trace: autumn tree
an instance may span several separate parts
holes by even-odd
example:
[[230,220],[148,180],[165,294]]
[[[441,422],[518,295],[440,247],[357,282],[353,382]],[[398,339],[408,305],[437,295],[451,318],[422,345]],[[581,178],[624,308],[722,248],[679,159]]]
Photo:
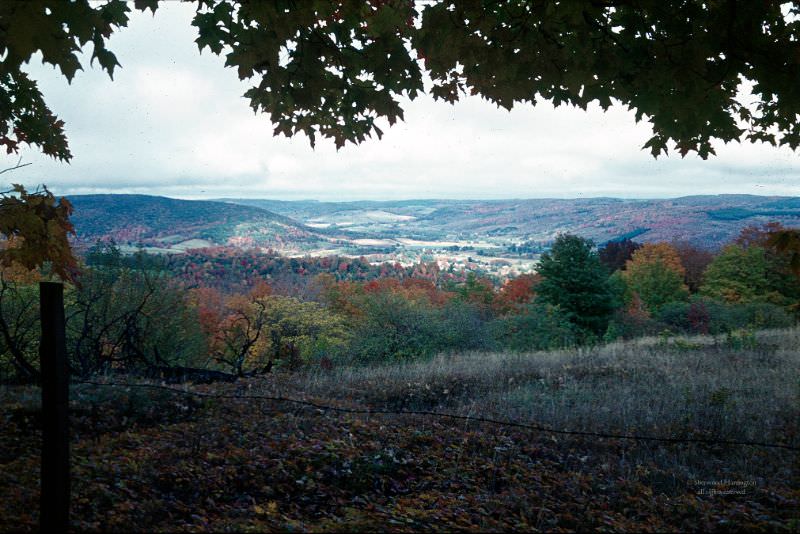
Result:
[[537,299],[546,304],[558,307],[570,321],[585,331],[600,336],[604,334],[612,311],[615,305],[613,291],[608,279],[608,272],[601,263],[591,241],[574,235],[562,234],[557,237],[550,251],[542,254],[537,272],[543,277],[537,288]]
[[680,262],[685,270],[684,277],[684,281],[690,292],[693,294],[698,292],[702,283],[702,279],[706,268],[713,260],[714,254],[707,250],[699,248],[687,242],[678,242],[673,245],[678,254]]
[[[800,31],[792,19],[800,13],[798,5],[775,2],[717,2],[648,0],[644,2],[531,2],[516,0],[485,2],[389,0],[377,1],[237,2],[233,0],[194,0],[198,48],[226,57],[226,64],[252,85],[245,95],[253,109],[268,114],[277,134],[330,138],[338,146],[383,133],[378,122],[403,120],[402,98],[414,99],[427,90],[436,99],[453,102],[469,93],[508,109],[519,103],[549,102],[586,108],[594,104],[606,110],[614,101],[634,111],[636,121],[647,119],[654,133],[644,146],[657,156],[672,147],[683,155],[694,151],[704,158],[714,153],[713,141],[762,141],[796,148],[800,142],[800,98],[795,90]],[[47,0],[33,1],[0,2],[0,56],[0,142],[10,154],[26,142],[63,161],[71,157],[62,121],[56,117],[24,67],[38,53],[70,80],[90,60],[112,76],[120,62],[106,44],[113,33],[127,25],[131,9],[158,11],[159,0],[111,1],[102,2]],[[744,87],[754,88],[748,100],[739,95]]]
[[[216,302],[204,302],[199,312],[203,327],[209,339],[209,351],[213,360],[231,370],[238,376],[243,376],[245,372],[257,369],[266,370],[269,360],[267,349],[269,341],[263,333],[267,319],[266,306],[264,299],[272,290],[264,283],[252,289],[247,295],[237,294],[226,297],[218,309],[208,309],[208,303],[213,306]],[[195,293],[193,299],[203,296]]]
[[69,218],[72,212],[72,206],[66,198],[56,198],[46,187],[29,193],[22,185],[14,184],[11,190],[0,193],[0,235],[4,236],[6,243],[0,251],[0,267],[21,267],[28,270],[34,270],[47,265],[53,274],[64,280],[72,280],[76,272],[77,262],[69,245],[68,236],[75,233]]
[[688,289],[684,283],[685,271],[677,251],[674,247],[666,243],[649,243],[636,250],[626,264],[626,270],[621,274],[630,293],[638,295],[647,311],[651,313],[657,311],[660,307],[669,302],[686,300],[688,296]]
[[626,276],[630,275],[632,269],[635,270],[641,266],[658,262],[662,263],[666,268],[682,276],[685,270],[680,260],[680,257],[675,247],[667,243],[647,243],[635,251],[630,259],[626,264]]
[[756,246],[752,246],[745,248],[736,244],[732,244],[725,247],[707,268],[701,290],[703,294],[729,302],[736,303],[750,302],[756,300],[775,300],[776,294],[770,295],[767,274],[767,262],[764,249]]
[[197,309],[202,327],[208,340],[209,352],[213,360],[240,376],[256,372],[269,372],[277,365],[293,368],[317,358],[338,352],[346,345],[349,333],[340,314],[315,302],[305,302],[293,297],[273,295],[270,286],[262,282],[245,294],[222,295],[218,290],[211,288],[196,288],[191,291],[191,299]]
[[784,228],[779,222],[771,222],[760,226],[750,226],[743,228],[734,242],[745,248],[757,247],[763,249],[766,262],[766,274],[768,291],[777,292],[784,296],[787,302],[792,304],[800,312],[800,267],[798,255],[800,251],[800,230]]
[[264,335],[268,343],[265,349],[268,355],[268,366],[283,366],[293,369],[309,362],[333,355],[338,355],[347,344],[351,335],[341,316],[326,309],[318,303],[309,301],[305,302],[293,297],[272,295],[259,299],[264,307]]
[[611,272],[624,269],[627,262],[641,245],[629,239],[625,239],[618,241],[611,241],[602,246],[598,251],[599,259],[607,268]]
[[536,287],[541,281],[541,275],[537,274],[522,274],[513,278],[506,280],[495,297],[493,304],[495,311],[499,314],[509,313],[522,307],[526,304],[534,300],[536,293]]
[[349,317],[356,317],[364,314],[359,302],[365,293],[364,285],[359,283],[347,281],[337,281],[335,277],[329,273],[323,273],[315,277],[314,283],[319,289],[321,299],[331,310]]
[[495,297],[494,287],[492,283],[489,279],[480,276],[473,272],[468,272],[466,279],[463,283],[453,284],[452,289],[460,300],[473,304],[485,313],[489,313],[492,308]]

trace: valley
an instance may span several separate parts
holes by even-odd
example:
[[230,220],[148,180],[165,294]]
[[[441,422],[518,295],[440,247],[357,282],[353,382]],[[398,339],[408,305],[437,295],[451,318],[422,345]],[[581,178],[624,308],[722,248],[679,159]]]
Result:
[[608,198],[562,199],[354,201],[350,202],[292,201],[256,199],[183,200],[141,195],[77,195],[70,198],[75,207],[74,221],[79,246],[88,246],[99,240],[114,239],[125,253],[141,248],[153,253],[178,254],[190,249],[220,247],[269,250],[291,257],[345,256],[362,258],[371,263],[391,262],[407,265],[434,261],[443,269],[482,271],[502,278],[534,270],[539,255],[548,248],[558,234],[570,232],[601,243],[629,238],[642,242],[686,242],[712,251],[737,235],[743,227],[777,221],[788,227],[800,225],[800,198],[741,195],[696,196],[671,199],[639,200]]

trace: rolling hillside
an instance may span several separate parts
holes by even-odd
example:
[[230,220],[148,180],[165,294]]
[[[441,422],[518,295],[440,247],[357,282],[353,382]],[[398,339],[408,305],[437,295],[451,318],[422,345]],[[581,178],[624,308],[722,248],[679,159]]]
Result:
[[239,204],[264,208],[319,228],[334,228],[370,234],[376,237],[415,237],[429,239],[495,238],[502,240],[547,242],[561,232],[570,232],[594,239],[598,243],[629,237],[642,241],[661,241],[684,240],[708,248],[714,248],[736,236],[743,227],[777,220],[786,226],[800,226],[800,197],[766,197],[747,195],[714,195],[651,200],[634,200],[610,198],[496,200],[483,201],[433,200],[336,202],[296,201],[292,202],[254,199],[230,199],[225,201]]
[[514,247],[524,243],[539,251],[559,233],[568,232],[591,238],[598,243],[629,237],[641,241],[688,241],[711,250],[734,238],[743,227],[777,220],[786,226],[800,226],[800,198],[739,195],[701,196],[654,200],[630,200],[609,198],[497,200],[486,201],[432,200],[334,202],[239,199],[216,201],[194,201],[142,195],[77,195],[69,198],[75,206],[74,221],[79,246],[89,245],[100,239],[112,238],[124,247],[143,245],[153,252],[180,252],[187,249],[213,246],[258,247],[270,248],[287,255],[330,255],[365,256],[371,261],[428,261],[461,254],[463,263],[473,262],[478,255],[491,264],[492,258],[514,257]]
[[75,208],[73,219],[79,244],[90,244],[99,239],[112,238],[122,245],[135,245],[140,243],[150,248],[179,251],[191,248],[220,245],[249,246],[259,246],[281,248],[314,244],[327,238],[321,233],[283,216],[258,208],[211,201],[192,201],[142,195],[77,195],[69,197]]

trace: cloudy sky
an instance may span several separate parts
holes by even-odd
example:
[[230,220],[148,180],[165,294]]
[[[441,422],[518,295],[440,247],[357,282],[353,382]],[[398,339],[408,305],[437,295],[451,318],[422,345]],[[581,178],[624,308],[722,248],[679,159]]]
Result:
[[[242,94],[247,88],[217,55],[197,52],[191,5],[164,4],[155,15],[134,13],[128,27],[115,34],[109,45],[122,65],[112,82],[101,70],[88,68],[69,85],[52,67],[33,62],[28,69],[38,81],[52,109],[65,121],[74,157],[71,164],[55,163],[32,149],[23,152],[23,161],[32,165],[5,178],[30,184],[44,183],[59,194],[106,192],[155,194],[183,198],[233,197],[337,200],[425,198],[518,198],[615,196],[633,198],[669,197],[696,194],[739,193],[800,196],[800,154],[761,145],[718,145],[718,156],[705,162],[695,156],[654,159],[640,148],[650,135],[646,124],[635,125],[633,114],[617,107],[609,111],[553,108],[545,103],[504,111],[473,97],[451,106],[423,96],[405,105],[405,122],[385,130],[385,137],[336,151],[331,142],[321,140],[313,150],[305,137],[274,138],[268,117],[253,114]],[[3,168],[16,163],[16,158],[2,156]]]

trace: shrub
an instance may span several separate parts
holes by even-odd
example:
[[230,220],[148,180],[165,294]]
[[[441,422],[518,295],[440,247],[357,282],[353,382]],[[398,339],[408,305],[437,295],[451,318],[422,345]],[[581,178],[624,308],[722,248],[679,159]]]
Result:
[[794,325],[794,319],[783,307],[769,303],[753,302],[743,306],[745,315],[747,322],[747,327],[759,329],[762,328],[782,328]]
[[459,300],[454,300],[435,310],[434,316],[438,316],[439,327],[438,338],[434,344],[438,347],[437,351],[459,351],[491,349],[493,341],[487,323],[484,319],[485,310],[481,305]]
[[354,319],[354,330],[350,352],[351,357],[362,362],[377,362],[428,357],[440,352],[485,349],[490,348],[491,340],[479,305],[455,299],[438,307],[425,299],[409,300],[401,294],[390,292],[364,294],[359,302],[360,314]]
[[83,269],[79,286],[69,286],[65,295],[67,342],[72,372],[84,377],[113,368],[130,370],[162,365],[192,366],[200,362],[205,347],[196,312],[187,304],[183,290],[163,272],[110,265]]
[[567,316],[556,307],[542,304],[528,304],[517,314],[509,315],[495,320],[492,324],[493,337],[498,345],[513,351],[521,351],[544,350],[574,346],[578,341],[577,329],[569,320]]
[[433,308],[419,302],[409,301],[401,295],[389,292],[364,295],[360,301],[361,315],[356,323],[351,350],[352,357],[359,361],[368,362],[414,358],[434,354],[437,349],[434,341],[438,336],[439,325]]
[[655,334],[659,332],[663,329],[664,325],[658,321],[653,319],[644,309],[629,305],[627,308],[618,310],[614,314],[606,332],[603,338],[606,342],[622,338],[627,339]]
[[761,302],[752,302],[744,304],[732,304],[707,298],[699,297],[688,303],[682,302],[674,302],[664,305],[657,315],[657,319],[672,330],[678,332],[696,334],[718,334],[731,332],[738,329],[751,328],[781,328],[790,326],[794,323],[791,315],[782,307],[772,304]]

